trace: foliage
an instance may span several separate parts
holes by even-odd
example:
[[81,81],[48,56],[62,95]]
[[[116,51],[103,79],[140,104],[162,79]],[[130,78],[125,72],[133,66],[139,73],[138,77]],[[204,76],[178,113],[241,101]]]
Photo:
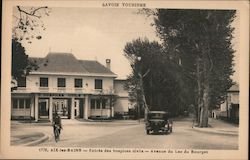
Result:
[[[151,42],[147,39],[141,39],[139,38],[126,44],[124,50],[125,56],[130,60],[132,69],[132,74],[128,78],[126,86],[130,91],[130,96],[132,96],[136,99],[138,104],[141,104],[143,100],[143,96],[145,96],[146,102],[149,106],[150,110],[163,110],[171,112],[173,114],[177,113],[181,110],[182,102],[180,95],[182,91],[181,87],[178,82],[177,75],[175,74],[178,69],[178,65],[174,64],[168,57],[159,43],[155,41]],[[143,87],[140,86],[140,73],[142,76],[142,81]],[[138,57],[142,58],[139,62]]]
[[[180,58],[182,62],[181,66],[182,74],[187,76],[182,78],[186,85],[185,89],[190,92],[196,91],[193,102],[196,102],[198,116],[204,117],[200,119],[198,118],[201,127],[206,127],[207,123],[208,109],[212,109],[222,103],[225,99],[226,91],[230,88],[233,83],[230,77],[233,73],[233,55],[234,51],[231,44],[233,28],[232,28],[231,24],[235,17],[235,10],[192,10],[162,9],[157,9],[153,15],[155,16],[154,20],[158,35],[163,41],[163,45],[166,51],[168,51],[169,55],[173,59]],[[186,81],[190,78],[195,81],[196,85],[192,84],[192,81]],[[190,88],[186,87],[193,86]]]
[[39,67],[37,65],[29,61],[28,56],[25,51],[25,49],[22,45],[21,42],[26,41],[31,44],[33,38],[39,39],[38,40],[42,38],[41,33],[40,35],[40,30],[44,30],[46,29],[41,19],[43,15],[45,15],[49,16],[50,10],[47,6],[39,7],[28,7],[16,6],[15,8],[14,6],[13,18],[12,39],[12,70],[11,74],[13,79],[17,80],[29,74],[30,71]]
[[42,20],[41,19],[44,15],[49,16],[49,15],[51,11],[47,6],[37,7],[29,7],[16,6],[14,9],[13,17],[12,39],[15,39],[19,41],[27,41],[28,43],[32,43],[32,39],[36,38],[38,40],[42,38],[41,34],[41,30],[42,31],[46,30],[45,26]]
[[12,40],[12,70],[11,74],[13,79],[17,80],[21,78],[22,77],[26,76],[31,70],[37,69],[37,66],[33,63],[28,60],[28,55],[25,54],[25,48],[23,47],[21,43],[16,40]]

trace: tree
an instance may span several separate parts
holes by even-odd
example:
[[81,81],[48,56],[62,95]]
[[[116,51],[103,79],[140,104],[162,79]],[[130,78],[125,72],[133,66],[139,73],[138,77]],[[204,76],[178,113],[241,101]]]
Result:
[[[160,44],[155,41],[151,42],[147,39],[141,39],[139,38],[126,44],[124,50],[125,56],[129,59],[131,66],[132,70],[132,74],[128,78],[126,87],[130,90],[130,96],[134,97],[137,101],[138,106],[142,106],[147,109],[152,110],[164,110],[172,113],[173,114],[177,113],[182,105],[181,97],[180,97],[182,90],[180,85],[176,81],[178,80],[175,73],[178,69],[178,66],[171,61],[170,60]],[[142,58],[139,61],[138,57]]]
[[188,10],[166,9],[158,9],[149,13],[155,16],[154,20],[154,24],[156,27],[158,35],[163,41],[164,48],[172,59],[181,59],[182,62],[181,67],[181,73],[186,76],[182,76],[183,81],[187,81],[189,86],[193,86],[187,79],[191,78],[197,82],[194,88],[184,88],[192,93],[195,89],[195,97],[194,101],[196,106],[197,115],[197,119],[199,127],[208,127],[208,110],[217,106],[225,100],[226,91],[230,88],[233,83],[230,77],[233,73],[233,53],[235,52],[232,48],[231,41],[233,37],[232,35],[233,29],[231,24],[235,17],[235,10]]
[[21,43],[16,40],[12,40],[12,70],[11,74],[13,79],[17,80],[21,78],[26,76],[31,70],[36,69],[37,69],[37,66],[35,64],[28,60],[28,55],[25,54],[25,49],[22,45]]
[[[38,67],[38,66],[30,61],[29,62],[28,56],[25,51],[25,48],[23,47],[21,42],[26,41],[29,43],[32,43],[32,39],[36,38],[38,40],[42,38],[40,34],[40,29],[44,30],[46,29],[41,19],[43,15],[47,15],[48,16],[50,12],[50,10],[47,6],[39,7],[27,7],[15,6],[14,9],[13,16],[14,18],[12,32],[12,70],[11,74],[13,79],[17,81],[23,77],[27,76],[31,70],[39,68]],[[12,83],[14,83],[13,80]]]
[[12,39],[15,39],[19,41],[27,41],[28,43],[32,43],[32,39],[36,38],[38,40],[42,38],[41,34],[41,30],[46,30],[45,26],[42,20],[41,19],[44,15],[49,16],[49,15],[51,11],[47,6],[37,7],[28,7],[16,6],[15,8],[14,6],[13,18]]

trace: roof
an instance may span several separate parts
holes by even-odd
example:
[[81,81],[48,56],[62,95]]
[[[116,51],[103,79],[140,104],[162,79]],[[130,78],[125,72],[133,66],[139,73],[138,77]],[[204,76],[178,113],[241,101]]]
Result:
[[98,62],[97,61],[85,60],[80,60],[76,59],[74,55],[70,53],[49,53],[46,57],[42,58],[32,57],[28,58],[33,62],[36,63],[39,68],[34,72],[39,72],[66,73],[73,73],[90,74],[94,74],[92,73],[99,74],[105,74],[117,76],[114,73],[104,66]]
[[151,113],[155,114],[156,113],[167,114],[167,112],[163,111],[150,111],[147,113]]
[[239,85],[237,84],[233,84],[235,85],[232,85],[228,91],[231,92],[239,92]]
[[85,70],[86,69],[88,72],[93,73],[103,73],[114,74],[114,73],[104,66],[98,62],[97,61],[83,60],[79,60],[79,62]]

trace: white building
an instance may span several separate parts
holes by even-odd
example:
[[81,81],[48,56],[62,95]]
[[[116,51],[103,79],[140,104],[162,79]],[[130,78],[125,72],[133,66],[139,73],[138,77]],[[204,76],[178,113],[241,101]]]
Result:
[[217,118],[226,118],[236,122],[240,121],[239,120],[239,86],[238,84],[234,84],[227,92],[227,98],[224,103],[221,104],[219,110],[213,110],[212,113],[212,117]]
[[129,100],[129,95],[128,90],[125,89],[124,86],[126,82],[126,80],[122,79],[116,79],[114,82],[114,86],[115,90],[114,90],[116,97],[117,95],[116,99],[117,97],[115,104],[115,112],[120,114],[124,115],[128,114],[129,110],[129,109],[134,108],[134,104]]
[[28,76],[18,81],[18,85],[17,89],[12,91],[11,115],[12,119],[23,118],[31,118],[37,120],[47,119],[51,121],[53,116],[53,113],[58,112],[62,118],[70,118],[68,119],[80,118],[87,119],[93,117],[103,117],[110,118],[114,116],[114,112],[116,112],[116,107],[113,102],[115,94],[118,94],[118,104],[122,101],[122,105],[118,105],[117,110],[121,111],[125,108],[127,111],[128,104],[123,100],[119,100],[119,96],[126,93],[119,94],[119,89],[115,90],[114,82],[116,75],[110,69],[110,60],[106,60],[107,68],[96,61],[79,60],[69,53],[50,53],[44,58],[30,58],[30,60],[37,64],[39,68],[37,70],[30,72]]

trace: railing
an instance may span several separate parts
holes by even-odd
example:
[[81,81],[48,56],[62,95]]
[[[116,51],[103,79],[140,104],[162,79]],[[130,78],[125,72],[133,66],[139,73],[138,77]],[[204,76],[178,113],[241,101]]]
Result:
[[43,92],[50,93],[82,93],[98,95],[102,94],[104,95],[111,94],[115,94],[114,89],[92,89],[84,88],[66,87],[38,87],[30,88],[22,87],[18,87],[16,91],[15,89],[13,92],[18,93],[25,93],[38,92],[45,93]]
[[13,92],[18,93],[25,93],[30,92],[31,89],[30,88],[22,87],[17,87],[17,89],[13,90]]

